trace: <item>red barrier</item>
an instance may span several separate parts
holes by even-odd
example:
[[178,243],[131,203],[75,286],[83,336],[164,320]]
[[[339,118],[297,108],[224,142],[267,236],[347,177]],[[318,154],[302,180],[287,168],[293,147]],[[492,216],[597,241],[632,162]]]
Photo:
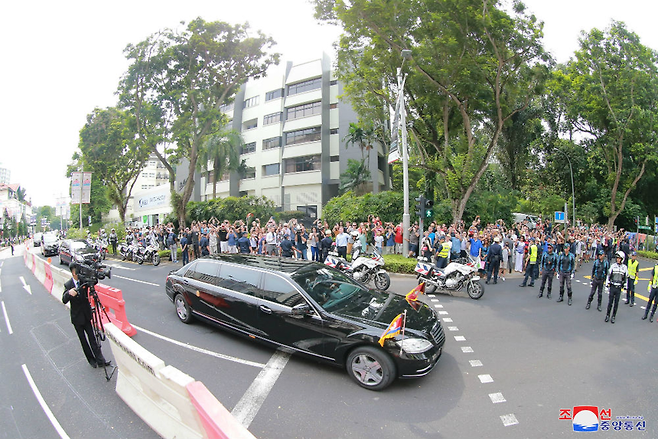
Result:
[[46,263],[44,267],[45,269],[45,278],[44,285],[48,292],[52,294],[52,289],[54,284],[51,266],[49,263]]
[[[121,290],[100,283],[94,286],[102,305],[109,317],[109,321],[119,328],[123,332],[127,335],[132,337],[137,333],[136,329],[129,324],[125,311],[125,301],[123,300]],[[103,314],[102,318],[103,324],[108,322]]]
[[196,381],[187,385],[186,388],[190,396],[192,403],[195,407],[200,417],[208,439],[255,439],[255,437],[242,425],[235,418],[215,397],[205,386],[202,382]]
[[36,259],[37,259],[35,255],[33,253],[32,255],[32,269],[31,269],[33,273],[35,273],[36,267]]

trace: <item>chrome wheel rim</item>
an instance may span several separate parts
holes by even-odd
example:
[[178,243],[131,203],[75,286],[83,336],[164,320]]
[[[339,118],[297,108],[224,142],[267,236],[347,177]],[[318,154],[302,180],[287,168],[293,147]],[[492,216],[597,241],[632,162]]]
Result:
[[178,315],[181,320],[185,320],[188,316],[187,311],[185,304],[183,300],[179,295],[176,299],[176,310]]
[[360,354],[353,358],[351,366],[352,372],[358,381],[364,385],[369,386],[375,386],[382,382],[384,372],[380,363],[372,356],[365,354]]

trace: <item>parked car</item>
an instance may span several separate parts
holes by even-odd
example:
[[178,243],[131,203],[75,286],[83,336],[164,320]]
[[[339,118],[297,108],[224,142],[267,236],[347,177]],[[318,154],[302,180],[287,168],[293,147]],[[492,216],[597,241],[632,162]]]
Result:
[[59,256],[60,264],[70,264],[74,258],[79,263],[84,259],[88,261],[93,260],[97,253],[96,249],[85,240],[79,239],[66,239],[61,242],[59,248]]
[[59,254],[59,240],[58,236],[54,233],[46,233],[42,235],[41,248],[41,252],[43,256],[51,256]]
[[[415,311],[403,296],[383,291],[371,290],[331,267],[315,262],[248,255],[216,255],[199,259],[171,272],[166,279],[166,293],[175,306],[178,318],[186,324],[197,318],[248,337],[314,357],[346,368],[349,376],[366,389],[383,390],[396,378],[414,378],[429,374],[440,358],[445,340],[444,330],[435,311],[419,301]],[[390,323],[406,309],[406,324],[404,333],[387,340],[380,346],[378,341]]]
[[33,243],[34,247],[38,247],[41,245],[42,239],[42,233],[38,232],[33,235]]

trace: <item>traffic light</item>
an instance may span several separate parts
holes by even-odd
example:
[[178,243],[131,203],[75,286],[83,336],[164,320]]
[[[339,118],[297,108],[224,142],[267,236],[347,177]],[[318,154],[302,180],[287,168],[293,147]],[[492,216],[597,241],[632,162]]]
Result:
[[425,202],[425,218],[430,219],[433,217],[433,207],[434,203],[433,200],[426,199]]
[[415,197],[416,205],[416,213],[420,219],[424,218],[426,213],[425,208],[426,210],[426,203],[427,201],[423,195],[420,196],[416,198]]

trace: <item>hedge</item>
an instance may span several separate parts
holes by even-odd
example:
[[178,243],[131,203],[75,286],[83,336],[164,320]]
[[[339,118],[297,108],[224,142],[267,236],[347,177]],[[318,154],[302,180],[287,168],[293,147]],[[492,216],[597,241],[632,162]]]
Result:
[[658,259],[658,252],[644,251],[637,251],[638,255],[646,258],[653,259]]

